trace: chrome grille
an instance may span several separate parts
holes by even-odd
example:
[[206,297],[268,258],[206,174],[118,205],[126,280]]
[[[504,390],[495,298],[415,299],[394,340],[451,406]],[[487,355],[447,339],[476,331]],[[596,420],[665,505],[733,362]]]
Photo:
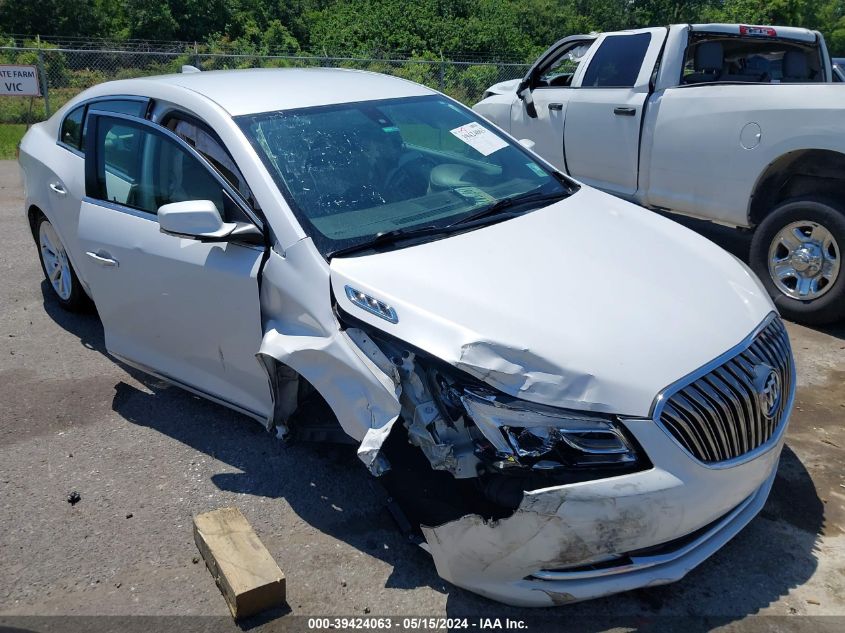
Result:
[[788,412],[794,388],[793,360],[788,336],[781,320],[775,316],[751,340],[745,347],[704,375],[674,390],[670,389],[657,412],[659,422],[693,456],[704,463],[715,464],[740,457],[766,444],[778,431]]

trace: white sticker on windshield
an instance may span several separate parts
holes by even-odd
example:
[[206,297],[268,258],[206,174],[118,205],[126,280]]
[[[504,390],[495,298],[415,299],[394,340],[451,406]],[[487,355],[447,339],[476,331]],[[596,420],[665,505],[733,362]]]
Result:
[[484,156],[488,156],[496,151],[508,146],[508,143],[498,136],[478,123],[472,122],[449,131],[456,137],[472,147]]

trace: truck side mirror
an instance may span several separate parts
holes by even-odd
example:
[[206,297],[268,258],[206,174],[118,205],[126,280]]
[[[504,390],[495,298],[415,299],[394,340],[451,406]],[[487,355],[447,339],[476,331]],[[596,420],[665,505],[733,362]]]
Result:
[[518,85],[517,95],[520,100],[522,100],[525,105],[526,112],[530,118],[537,118],[537,111],[533,101],[533,96],[531,90],[526,81],[524,81]]

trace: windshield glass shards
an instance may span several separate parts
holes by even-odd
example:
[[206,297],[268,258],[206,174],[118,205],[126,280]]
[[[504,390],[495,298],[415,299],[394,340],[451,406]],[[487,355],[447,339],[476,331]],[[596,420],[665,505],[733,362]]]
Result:
[[[471,216],[496,221],[495,212],[485,216],[483,211],[502,201],[518,200],[525,193],[538,193],[537,200],[566,196],[573,186],[534,159],[521,147],[514,144],[469,110],[439,96],[430,96],[352,103],[243,116],[237,120],[286,197],[301,224],[325,256],[355,250],[377,240],[385,244],[385,236],[438,235]],[[466,222],[460,230],[468,230],[480,224]]]

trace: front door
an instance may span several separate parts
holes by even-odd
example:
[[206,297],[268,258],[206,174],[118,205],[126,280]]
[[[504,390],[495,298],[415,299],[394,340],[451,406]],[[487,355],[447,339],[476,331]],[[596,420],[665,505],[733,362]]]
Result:
[[569,87],[577,73],[581,60],[586,54],[594,39],[588,36],[586,39],[573,38],[555,50],[547,54],[547,59],[540,60],[529,76],[525,95],[521,98],[515,98],[511,110],[511,135],[518,139],[526,138],[535,142],[534,150],[561,171],[566,171],[564,152],[564,126],[568,103],[574,91]]
[[189,200],[212,200],[227,221],[257,221],[243,201],[193,149],[172,133],[148,121],[126,115],[100,113],[89,111],[86,153],[86,197],[81,206],[78,233],[85,275],[104,326],[107,349],[117,357],[264,420],[272,410],[268,378],[255,357],[262,338],[257,277],[263,256],[263,247],[232,242],[203,242],[161,233],[156,213],[163,204]]

